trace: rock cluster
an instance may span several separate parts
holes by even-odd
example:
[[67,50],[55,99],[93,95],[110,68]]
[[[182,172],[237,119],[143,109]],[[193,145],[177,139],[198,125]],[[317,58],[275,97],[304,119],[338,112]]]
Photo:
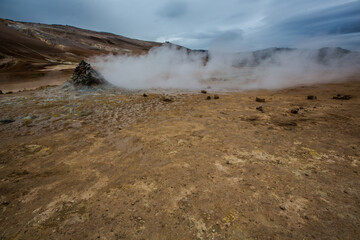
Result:
[[337,94],[337,95],[333,97],[333,99],[342,100],[349,100],[353,97],[351,95],[347,95]]
[[91,65],[83,60],[82,60],[75,69],[70,79],[68,81],[76,86],[91,86],[98,85],[106,83],[106,80],[102,77],[100,73],[99,73],[91,67]]

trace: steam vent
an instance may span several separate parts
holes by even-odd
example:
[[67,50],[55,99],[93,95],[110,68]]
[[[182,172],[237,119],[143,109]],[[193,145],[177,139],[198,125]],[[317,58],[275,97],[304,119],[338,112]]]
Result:
[[98,85],[106,83],[106,80],[102,77],[100,73],[99,73],[91,67],[91,65],[83,60],[81,60],[77,67],[75,69],[70,79],[69,78],[69,82],[73,83],[76,86],[91,86]]

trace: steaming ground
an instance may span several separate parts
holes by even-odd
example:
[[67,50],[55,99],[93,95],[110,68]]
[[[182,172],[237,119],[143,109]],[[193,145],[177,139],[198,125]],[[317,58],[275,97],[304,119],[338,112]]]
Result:
[[252,53],[241,53],[235,54],[215,52],[193,51],[172,44],[151,49],[147,55],[133,56],[122,55],[118,56],[97,57],[93,61],[94,65],[104,76],[108,81],[117,86],[129,89],[154,89],[158,88],[167,89],[171,88],[180,89],[200,89],[204,88],[222,91],[234,91],[254,89],[276,89],[318,83],[327,83],[338,82],[359,73],[360,65],[360,54],[337,48],[326,48],[318,50],[290,49],[266,49],[262,54]]
[[[170,95],[151,93],[145,98],[142,91],[127,91],[119,89],[104,89],[97,91],[76,91],[62,87],[0,95],[0,201],[1,205],[0,224],[0,239],[269,239],[360,239],[360,155],[360,78],[356,76],[345,83],[322,84],[277,90],[258,90],[239,92],[218,92],[210,89],[207,94],[188,92]],[[353,96],[349,100],[333,99],[338,94]],[[256,97],[264,98],[265,102],[255,102]],[[318,99],[308,100],[308,95],[315,95]],[[220,99],[213,99],[216,93]],[[183,67],[192,69],[190,64]]]
[[[119,55],[93,58],[93,62],[109,82],[121,88],[108,87],[73,89],[69,85],[10,94],[0,94],[0,239],[314,239],[360,239],[360,155],[360,95],[359,54],[338,48],[314,50],[288,49],[272,49],[240,54],[194,51],[171,45],[152,49],[148,55],[120,56],[125,53],[142,54],[152,47],[160,44],[128,39],[110,34],[92,32],[65,26],[18,23],[2,19],[3,45],[2,76],[16,77],[17,88],[1,85],[4,92],[25,87],[35,87],[36,77],[74,65],[81,58],[113,52]],[[50,80],[60,83],[63,76],[71,73],[60,71],[61,75],[49,76],[39,85]],[[207,94],[200,93],[199,89],[207,89]]]

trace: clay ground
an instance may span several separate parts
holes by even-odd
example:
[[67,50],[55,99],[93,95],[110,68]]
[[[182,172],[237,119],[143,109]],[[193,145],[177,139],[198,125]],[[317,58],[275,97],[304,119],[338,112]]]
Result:
[[[164,94],[155,93],[143,98],[142,93],[81,93],[63,92],[57,88],[0,95],[0,120],[15,120],[0,126],[0,239],[360,239],[360,81],[346,83],[310,86],[274,91],[253,91],[233,93],[219,93],[220,99],[205,100],[208,94],[194,93],[171,93],[172,102],[163,101]],[[338,93],[352,95],[351,100],[336,100],[331,98]],[[255,97],[266,98],[266,103],[255,102]],[[316,95],[318,100],[307,100],[307,95]],[[296,115],[289,111],[295,108],[301,109]],[[264,112],[255,110],[261,104]]]

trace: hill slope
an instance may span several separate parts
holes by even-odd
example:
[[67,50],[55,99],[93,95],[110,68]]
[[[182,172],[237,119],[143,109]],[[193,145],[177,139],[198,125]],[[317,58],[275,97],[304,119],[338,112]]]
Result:
[[[12,85],[19,83],[39,81],[39,78],[51,74],[54,81],[66,79],[69,75],[75,64],[81,60],[97,55],[110,54],[140,54],[145,53],[154,46],[160,46],[160,43],[150,42],[132,39],[109,33],[91,31],[70,26],[18,22],[10,20],[0,19],[0,86]],[[51,85],[51,82],[46,83]]]

